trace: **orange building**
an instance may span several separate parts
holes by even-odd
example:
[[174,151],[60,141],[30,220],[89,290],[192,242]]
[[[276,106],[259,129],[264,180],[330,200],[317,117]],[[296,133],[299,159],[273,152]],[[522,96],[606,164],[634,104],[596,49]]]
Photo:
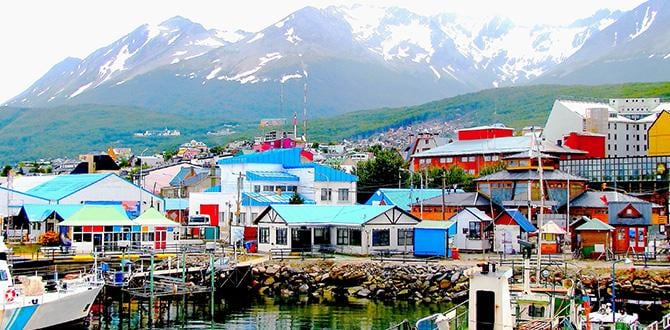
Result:
[[[493,218],[491,214],[491,209],[493,209],[493,213],[497,214],[501,211],[500,207],[491,202],[486,196],[477,192],[453,192],[444,194],[444,203],[441,195],[418,202],[411,205],[411,213],[415,216],[423,220],[447,220],[454,215],[465,208],[472,207],[476,208],[484,212],[489,216]],[[444,214],[443,211],[443,204],[444,206]]]

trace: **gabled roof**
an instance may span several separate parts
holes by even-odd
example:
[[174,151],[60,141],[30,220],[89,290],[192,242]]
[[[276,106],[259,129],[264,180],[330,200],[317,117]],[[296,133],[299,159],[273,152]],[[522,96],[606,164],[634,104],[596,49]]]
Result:
[[[487,206],[491,205],[491,201],[483,194],[476,192],[451,192],[446,194],[445,195],[445,206],[459,206],[463,207],[472,206]],[[424,206],[442,206],[442,198],[441,193],[438,196],[424,200],[423,203]],[[493,204],[497,204],[494,201]],[[419,204],[415,202],[414,204]]]
[[[494,180],[494,181],[503,180],[517,181],[524,180],[539,180],[539,172],[534,170],[532,171],[511,171],[504,170],[475,179],[474,181],[479,182]],[[543,180],[557,180],[564,181],[568,180],[575,181],[588,181],[588,179],[586,178],[574,175],[559,170],[545,171],[543,173]]]
[[614,230],[614,227],[604,223],[598,219],[596,218],[592,218],[594,219],[589,219],[584,223],[575,229],[577,231],[610,231]]
[[50,200],[56,201],[75,193],[113,174],[76,174],[72,175],[60,175],[27,191],[26,193]]
[[542,234],[564,234],[567,233],[554,222],[553,221],[549,221],[541,227],[541,230]]
[[246,174],[247,179],[251,181],[299,181],[299,177],[286,172],[278,171],[247,171]]
[[147,225],[162,226],[178,227],[182,226],[178,223],[168,219],[156,209],[152,207],[150,207],[143,213],[138,217],[133,222],[138,225]]
[[45,220],[55,213],[57,217],[63,220],[67,219],[83,207],[81,204],[24,204],[21,213],[24,213],[29,222],[41,222]]
[[229,158],[221,159],[216,163],[221,164],[243,164],[252,163],[275,164],[282,164],[285,166],[293,166],[302,164],[303,157],[302,156],[303,148],[290,148],[288,149],[274,149],[262,152],[251,153]]
[[403,213],[418,221],[415,217],[399,208],[395,206],[348,205],[343,205],[339,206],[333,205],[272,205],[256,218],[260,219],[272,208],[288,225],[341,225],[360,226],[388,211],[394,208]]
[[59,226],[86,226],[84,225],[93,226],[93,225],[100,226],[111,226],[118,225],[131,226],[136,224],[128,218],[124,209],[119,205],[110,205],[106,206],[92,205],[84,205],[82,208],[67,219],[59,224]]
[[558,159],[558,157],[543,153],[533,149],[529,149],[527,150],[519,153],[513,154],[505,157],[503,158],[508,160],[513,159],[536,159],[539,157],[538,156],[545,159]]
[[442,195],[442,189],[407,189],[385,188],[380,188],[370,198],[365,204],[368,205],[373,205],[373,201],[379,200],[385,202],[380,205],[395,205],[405,210],[410,210],[412,204],[418,200],[420,201]]
[[[531,136],[514,136],[512,137],[504,137],[489,139],[465,140],[456,140],[450,143],[422,152],[414,154],[412,158],[428,157],[451,156],[469,155],[476,154],[480,155],[485,154],[509,154],[527,151],[531,148]],[[584,154],[585,152],[565,147],[556,146],[544,141],[540,148],[542,152],[573,154]]]
[[477,219],[481,220],[482,221],[489,221],[494,220],[491,218],[485,213],[476,208],[470,207],[468,207],[464,209],[453,215],[452,216],[449,220],[456,219],[454,218],[460,217],[466,214],[473,216]]
[[174,177],[170,180],[169,185],[174,187],[176,186],[185,185],[185,180],[189,177],[203,173],[209,174],[210,170],[204,168],[192,166],[182,166]]
[[508,214],[517,224],[521,229],[522,231],[530,233],[537,231],[537,228],[527,219],[523,213],[518,210],[510,209],[505,209],[504,212]]
[[[617,201],[622,202],[640,202],[647,203],[647,202],[634,196],[614,191],[587,191],[570,201],[570,207],[599,208],[607,208],[608,204],[603,199],[603,195],[608,203]],[[652,208],[661,208],[662,206],[652,203]]]
[[[294,193],[286,191],[288,192],[284,192],[280,195],[275,192],[252,192],[248,193],[246,192],[242,193],[242,200],[241,202],[242,206],[267,206],[277,204],[288,204],[293,194]],[[303,199],[304,203],[302,204],[315,204],[315,201],[306,198],[304,195],[300,194]]]

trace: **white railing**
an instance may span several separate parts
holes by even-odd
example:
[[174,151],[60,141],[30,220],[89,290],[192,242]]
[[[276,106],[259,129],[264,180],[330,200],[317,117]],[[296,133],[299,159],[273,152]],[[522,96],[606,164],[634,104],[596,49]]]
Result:
[[666,330],[670,329],[670,314],[666,314],[660,321],[656,321],[650,324],[643,328],[643,330]]

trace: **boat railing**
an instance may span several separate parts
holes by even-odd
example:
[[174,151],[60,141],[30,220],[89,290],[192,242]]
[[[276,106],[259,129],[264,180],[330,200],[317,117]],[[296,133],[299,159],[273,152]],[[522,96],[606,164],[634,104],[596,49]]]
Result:
[[660,321],[656,321],[650,324],[643,328],[645,330],[665,330],[670,329],[670,314],[666,314]]
[[418,330],[432,330],[439,329],[438,324],[440,322],[449,322],[449,329],[462,329],[467,328],[468,318],[468,302],[467,300],[442,313],[438,313],[419,319],[415,324],[415,328]]

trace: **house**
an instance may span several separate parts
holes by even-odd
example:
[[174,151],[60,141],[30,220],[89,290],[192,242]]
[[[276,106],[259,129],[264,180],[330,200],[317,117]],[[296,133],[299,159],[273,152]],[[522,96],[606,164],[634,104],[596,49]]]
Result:
[[72,239],[72,247],[79,253],[88,253],[98,250],[103,249],[107,251],[117,251],[117,245],[118,241],[141,241],[142,238],[148,238],[148,234],[141,238],[141,226],[138,226],[127,217],[125,210],[118,205],[112,206],[86,205],[73,214],[68,218],[58,224],[60,233],[65,234]]
[[647,245],[650,227],[652,224],[652,204],[647,202],[610,201],[607,206],[608,216],[608,224],[614,227],[614,236],[612,242],[613,253],[644,252]]
[[119,166],[116,162],[110,155],[104,154],[97,155],[89,154],[84,155],[80,155],[79,158],[81,161],[69,174],[81,174],[104,173],[114,173],[118,174],[120,170]]
[[[144,170],[142,173],[141,186],[155,194],[160,194],[162,189],[170,186],[170,183],[181,173],[183,168],[194,168],[194,171],[199,172],[202,167],[197,165],[190,164],[186,162],[180,162],[180,163]],[[136,175],[135,182],[139,184],[139,171]],[[179,184],[179,179],[176,183]]]
[[455,246],[460,250],[483,252],[491,249],[491,245],[489,241],[489,232],[485,230],[493,220],[493,219],[478,209],[471,207],[467,207],[452,216],[449,220],[456,223]]
[[576,227],[574,230],[577,234],[578,245],[581,249],[582,254],[584,257],[597,259],[605,255],[606,250],[611,249],[612,239],[613,232],[615,228],[597,219],[593,219],[585,218],[582,224]]
[[15,226],[28,229],[29,241],[35,241],[41,235],[48,231],[56,231],[59,223],[78,211],[83,206],[80,204],[24,204],[21,208],[17,217],[15,217]]
[[252,153],[218,160],[221,184],[212,188],[213,191],[190,194],[189,203],[190,214],[208,214],[214,227],[221,225],[225,237],[230,225],[252,226],[254,213],[260,212],[243,205],[243,196],[255,196],[250,193],[261,193],[265,195],[277,194],[288,198],[296,191],[306,200],[322,205],[350,205],[356,202],[356,185],[358,178],[354,175],[312,162],[313,156],[310,152],[298,148],[274,149],[263,152]]
[[446,257],[451,256],[451,249],[454,245],[454,238],[456,234],[456,224],[452,221],[421,221],[420,223],[414,226],[414,256],[437,256]]
[[[491,138],[458,140],[436,147],[427,151],[416,153],[411,158],[410,170],[416,171],[432,167],[449,168],[453,166],[460,167],[470,174],[477,176],[482,168],[496,165],[505,157],[524,152],[528,152],[531,148],[532,136],[511,136]],[[540,148],[541,152],[563,159],[577,155],[585,154],[586,152],[552,144],[542,141]]]
[[136,238],[140,238],[139,245],[141,247],[148,247],[156,249],[165,249],[170,246],[174,247],[175,242],[179,241],[181,225],[178,223],[168,219],[164,215],[154,208],[149,208],[133,221],[135,224],[133,229],[137,229],[137,226],[140,226],[139,231],[133,230],[134,233],[140,232],[140,235],[136,235]]
[[[609,203],[614,202],[647,203],[651,206],[650,225],[664,225],[667,218],[663,206],[645,201],[634,196],[616,191],[587,191],[573,199],[570,203],[570,213],[571,217],[579,217],[584,216],[588,218],[595,218],[611,225],[609,213]],[[562,211],[566,209],[568,205],[562,205],[558,211]]]
[[407,211],[411,211],[411,205],[414,203],[442,195],[442,189],[408,189],[386,188],[380,188],[364,203],[367,205],[395,205]]
[[665,110],[661,112],[655,120],[650,126],[648,130],[648,156],[670,156],[670,139],[670,105]]
[[347,254],[366,255],[382,251],[393,250],[411,252],[413,248],[413,228],[420,220],[396,206],[342,205],[271,205],[258,215],[254,222],[258,227],[258,250],[264,252],[279,248],[295,251],[311,250],[317,248],[334,248],[339,252]]
[[491,213],[497,214],[501,209],[499,205],[492,201],[485,195],[478,192],[462,192],[462,190],[453,191],[447,189],[443,199],[441,189],[440,194],[434,197],[412,203],[411,208],[411,213],[415,216],[423,220],[446,220],[466,208],[470,207],[478,209],[492,216]]
[[548,221],[547,223],[543,224],[539,231],[542,235],[540,239],[541,241],[541,250],[543,254],[551,254],[562,253],[561,247],[567,233],[567,232],[560,227],[553,221]]
[[519,239],[528,240],[528,234],[537,231],[537,228],[525,217],[523,213],[515,209],[505,209],[495,218],[494,225],[494,240],[493,251],[508,254],[515,254],[521,251]]
[[182,166],[178,173],[171,179],[167,186],[163,187],[161,190],[161,196],[168,198],[187,198],[191,192],[202,192],[214,186],[220,185],[220,178],[215,167],[205,168],[190,166]]

